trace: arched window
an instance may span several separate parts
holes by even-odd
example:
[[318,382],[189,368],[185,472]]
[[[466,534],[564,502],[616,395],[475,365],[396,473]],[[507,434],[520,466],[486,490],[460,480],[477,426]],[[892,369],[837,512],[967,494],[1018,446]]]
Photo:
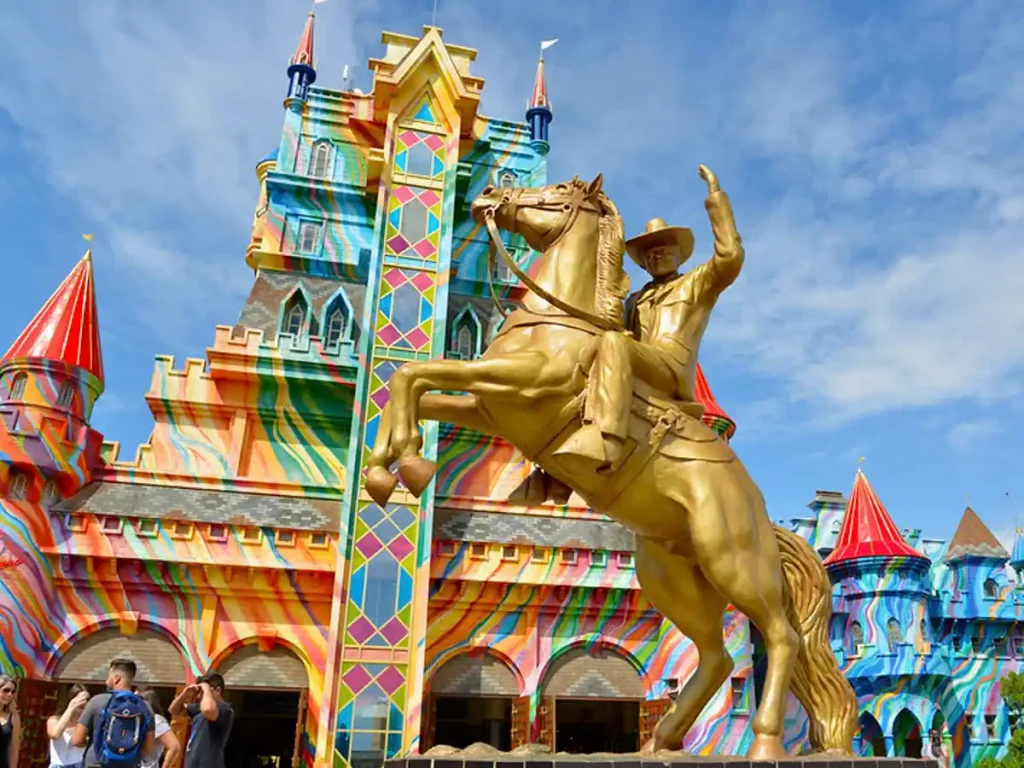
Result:
[[498,186],[501,188],[510,189],[516,187],[517,177],[514,172],[506,170],[501,172],[498,177]]
[[308,304],[302,292],[297,289],[288,300],[285,306],[282,325],[282,333],[289,334],[295,339],[308,332]]
[[999,595],[999,588],[997,582],[993,579],[986,579],[983,585],[984,595],[987,598],[997,598]]
[[467,360],[475,358],[480,352],[480,346],[482,327],[475,314],[470,307],[466,307],[456,316],[453,328],[453,333],[450,344],[451,356],[458,359]]
[[10,400],[19,400],[23,398],[27,382],[27,375],[24,373],[18,373],[14,375],[11,383],[10,392]]
[[458,331],[456,341],[456,350],[460,358],[467,360],[472,358],[474,353],[474,342],[473,333],[468,325],[463,325]]
[[329,141],[318,141],[313,146],[311,166],[311,175],[318,178],[330,178],[332,175],[329,170],[331,155],[331,146]]
[[303,221],[299,223],[297,249],[300,253],[318,253],[320,248],[322,237],[322,228],[321,224],[316,222]]
[[346,322],[345,311],[341,305],[333,308],[328,317],[326,329],[326,342],[328,346],[333,346],[340,342],[344,335]]
[[57,484],[55,480],[51,478],[44,485],[42,496],[42,502],[44,506],[50,506],[59,500],[59,493]]
[[16,471],[11,474],[9,492],[12,499],[17,500],[24,500],[27,493],[28,481],[28,477],[25,473]]
[[65,382],[61,386],[58,397],[57,407],[64,408],[69,408],[72,404],[74,399],[75,391],[74,385],[69,382]]
[[890,618],[887,623],[887,629],[888,639],[890,644],[896,644],[904,642],[901,624],[896,618]]
[[850,624],[850,632],[852,644],[855,649],[864,643],[864,638],[863,627],[859,622],[855,621]]

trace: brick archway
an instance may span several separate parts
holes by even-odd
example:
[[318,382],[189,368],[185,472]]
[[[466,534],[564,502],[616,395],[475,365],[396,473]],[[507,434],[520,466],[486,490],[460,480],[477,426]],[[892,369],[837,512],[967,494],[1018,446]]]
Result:
[[106,679],[111,659],[124,658],[134,661],[137,667],[136,683],[160,686],[181,686],[187,681],[187,664],[179,648],[166,636],[153,630],[141,629],[130,635],[123,635],[118,628],[106,628],[72,644],[57,663],[53,676],[54,680],[65,681],[102,682]]
[[592,649],[574,648],[566,651],[553,661],[545,673],[541,687],[542,696],[574,698],[628,699],[643,699],[645,695],[643,678],[630,662],[620,653],[605,646]]

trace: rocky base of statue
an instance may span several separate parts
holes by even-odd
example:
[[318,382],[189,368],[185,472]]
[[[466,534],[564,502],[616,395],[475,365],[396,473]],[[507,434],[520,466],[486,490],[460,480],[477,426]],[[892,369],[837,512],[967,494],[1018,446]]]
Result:
[[486,744],[476,743],[462,750],[442,745],[435,746],[422,755],[386,761],[384,768],[611,768],[651,768],[658,764],[680,767],[691,765],[703,768],[737,768],[770,766],[777,768],[852,768],[940,768],[938,761],[930,759],[857,757],[817,754],[795,755],[784,760],[770,761],[752,761],[742,757],[712,756],[695,756],[682,751],[643,752],[630,754],[609,753],[573,754],[562,752],[552,754],[546,746],[539,744],[524,745],[509,752],[504,752]]

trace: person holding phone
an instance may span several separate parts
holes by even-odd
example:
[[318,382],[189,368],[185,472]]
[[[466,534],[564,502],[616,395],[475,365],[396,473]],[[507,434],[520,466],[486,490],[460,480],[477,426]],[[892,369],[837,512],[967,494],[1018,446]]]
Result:
[[50,768],[79,768],[83,765],[85,748],[72,745],[71,740],[76,726],[90,698],[89,694],[84,685],[74,683],[63,698],[60,707],[47,719],[46,730],[49,741]]
[[225,748],[232,728],[234,716],[233,707],[223,699],[225,685],[223,677],[217,673],[210,673],[201,677],[176,697],[169,707],[169,713],[173,719],[184,711],[191,719],[191,733],[186,747],[184,768],[225,768]]

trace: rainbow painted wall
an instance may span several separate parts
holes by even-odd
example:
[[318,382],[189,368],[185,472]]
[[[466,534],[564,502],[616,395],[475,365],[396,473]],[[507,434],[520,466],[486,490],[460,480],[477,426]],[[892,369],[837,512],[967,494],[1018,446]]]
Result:
[[[426,427],[426,452],[443,466],[435,486],[419,500],[404,495],[382,510],[362,491],[362,466],[377,429],[390,375],[406,360],[478,356],[501,322],[487,282],[512,306],[522,290],[503,272],[489,274],[486,235],[468,214],[468,203],[487,185],[545,185],[550,112],[542,64],[524,123],[485,117],[478,112],[484,83],[470,72],[476,51],[444,42],[434,27],[417,37],[385,33],[371,94],[317,87],[312,13],[289,67],[283,131],[278,146],[257,164],[258,202],[245,261],[257,276],[236,324],[218,327],[205,359],[158,358],[146,397],[155,423],[149,441],[126,459],[90,425],[92,406],[104,387],[88,256],[58,290],[80,304],[81,328],[55,315],[68,305],[52,300],[0,365],[0,596],[0,671],[48,681],[84,639],[104,631],[129,638],[145,628],[163,636],[181,655],[186,682],[249,646],[286,649],[301,661],[308,697],[299,763],[340,766],[416,751],[430,728],[430,682],[446,665],[462,658],[493,658],[506,669],[521,726],[513,740],[550,740],[545,690],[555,666],[605,653],[628,663],[629,689],[655,717],[696,667],[696,652],[640,596],[633,568],[631,535],[572,499],[567,505],[523,509],[505,501],[531,469],[517,450],[500,441],[444,425]],[[861,750],[903,754],[915,731],[943,721],[959,761],[1000,752],[1009,734],[998,692],[999,676],[1020,666],[1024,640],[1016,635],[1021,595],[1008,577],[1006,552],[947,559],[947,544],[906,535],[931,564],[859,563],[836,571],[834,649],[863,703]],[[685,746],[701,754],[740,752],[749,744],[762,662],[758,638],[743,617],[730,612],[724,629],[737,669],[705,711]],[[818,494],[809,517],[792,524],[824,556],[832,549],[844,518],[845,500],[838,494]],[[727,438],[734,428],[701,378],[698,384],[716,429]],[[786,741],[794,750],[806,743],[806,718],[792,701]],[[513,236],[506,245],[528,268],[534,255]],[[59,319],[62,343],[42,335]]]

